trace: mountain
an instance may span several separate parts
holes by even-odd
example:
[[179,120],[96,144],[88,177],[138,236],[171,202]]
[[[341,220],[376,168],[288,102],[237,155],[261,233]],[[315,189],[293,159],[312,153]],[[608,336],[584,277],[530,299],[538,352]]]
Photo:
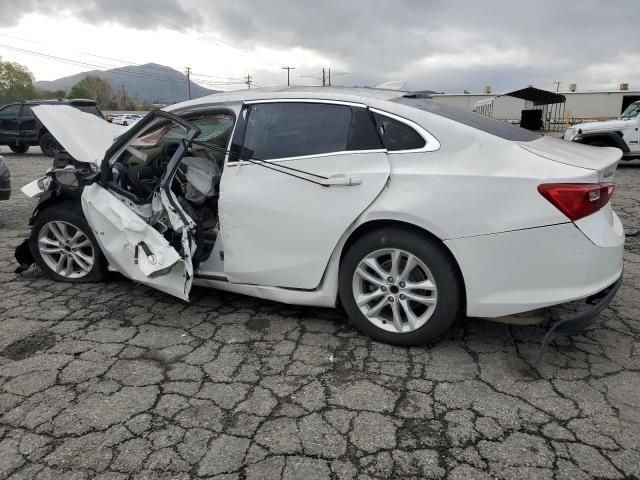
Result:
[[[61,89],[67,91],[87,75],[97,76],[105,80],[116,94],[122,93],[123,85],[127,96],[139,102],[172,104],[188,99],[187,82],[186,76],[173,68],[152,63],[142,65],[121,67],[109,70],[95,70],[84,72],[50,81],[36,81],[35,86],[40,89],[53,91]],[[191,98],[196,98],[218,92],[201,86],[191,81]]]

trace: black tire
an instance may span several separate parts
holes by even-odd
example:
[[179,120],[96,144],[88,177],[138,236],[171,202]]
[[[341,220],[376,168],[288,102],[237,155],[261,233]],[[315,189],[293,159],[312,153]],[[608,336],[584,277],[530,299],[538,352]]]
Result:
[[[464,315],[464,287],[456,266],[449,252],[438,241],[408,229],[394,228],[384,228],[365,235],[351,245],[341,261],[339,276],[339,293],[341,302],[352,323],[362,332],[379,341],[404,346],[418,346],[436,341],[451,326],[453,322]],[[437,302],[434,312],[424,325],[410,332],[396,333],[385,330],[377,326],[365,317],[356,303],[352,287],[353,276],[359,264],[367,255],[378,250],[390,248],[400,249],[414,255],[425,264],[433,275],[437,286]]]
[[[46,275],[54,280],[62,282],[79,283],[98,282],[103,280],[106,276],[108,263],[101,250],[83,214],[79,203],[71,202],[62,202],[47,207],[38,214],[34,223],[29,240],[29,247],[36,264]],[[60,275],[47,265],[42,256],[38,247],[38,237],[41,230],[46,224],[53,221],[63,221],[80,230],[90,241],[94,256],[94,263],[92,269],[84,276],[77,278],[71,278]]]
[[14,153],[18,154],[22,154],[26,153],[29,149],[29,145],[23,144],[10,144],[9,147]]
[[62,148],[53,135],[48,132],[44,132],[41,136],[39,140],[39,145],[41,149],[43,154],[50,157],[54,157]]
[[125,121],[125,123],[124,121],[122,125],[124,126],[128,126],[128,122]]

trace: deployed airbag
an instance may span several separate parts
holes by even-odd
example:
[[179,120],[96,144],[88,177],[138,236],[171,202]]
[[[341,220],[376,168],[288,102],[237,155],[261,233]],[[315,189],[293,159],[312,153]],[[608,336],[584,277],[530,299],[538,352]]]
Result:
[[217,185],[219,184],[221,172],[216,163],[208,159],[197,157],[185,157],[182,161],[182,165],[186,167],[186,176],[188,183],[185,193],[185,198],[189,201],[195,204],[201,204],[208,198],[217,193]]

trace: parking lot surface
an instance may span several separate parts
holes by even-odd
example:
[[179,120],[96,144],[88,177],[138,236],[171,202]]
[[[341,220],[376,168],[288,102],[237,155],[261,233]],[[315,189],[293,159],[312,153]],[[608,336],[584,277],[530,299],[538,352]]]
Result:
[[[370,341],[347,324],[339,311],[288,306],[195,287],[190,304],[130,282],[114,273],[106,283],[78,285],[51,282],[36,269],[19,276],[14,273],[13,249],[28,233],[27,221],[35,202],[20,193],[18,187],[42,175],[52,161],[38,153],[18,156],[1,147],[11,171],[14,191],[10,202],[0,202],[0,478],[128,479],[165,478],[265,479],[470,478],[539,479],[640,478],[640,237],[628,238],[625,253],[625,282],[597,328],[550,345],[538,369],[530,361],[545,330],[540,327],[516,327],[475,319],[461,320],[438,344],[423,348],[398,348]],[[613,204],[627,227],[640,225],[640,163],[621,165]]]

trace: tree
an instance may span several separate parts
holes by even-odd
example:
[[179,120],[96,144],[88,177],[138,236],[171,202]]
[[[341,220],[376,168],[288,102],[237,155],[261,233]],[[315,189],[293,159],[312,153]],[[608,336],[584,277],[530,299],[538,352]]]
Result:
[[41,99],[65,99],[67,96],[66,91],[61,89],[53,91],[54,90],[45,90],[36,88],[36,92],[35,97]]
[[95,100],[100,108],[107,109],[112,109],[116,108],[116,103],[110,86],[106,81],[99,77],[91,75],[86,75],[83,79],[72,87],[68,95],[68,98],[87,98]]
[[0,103],[7,103],[18,100],[32,99],[35,95],[35,88],[33,83],[34,79],[32,73],[25,67],[17,63],[0,61]]

